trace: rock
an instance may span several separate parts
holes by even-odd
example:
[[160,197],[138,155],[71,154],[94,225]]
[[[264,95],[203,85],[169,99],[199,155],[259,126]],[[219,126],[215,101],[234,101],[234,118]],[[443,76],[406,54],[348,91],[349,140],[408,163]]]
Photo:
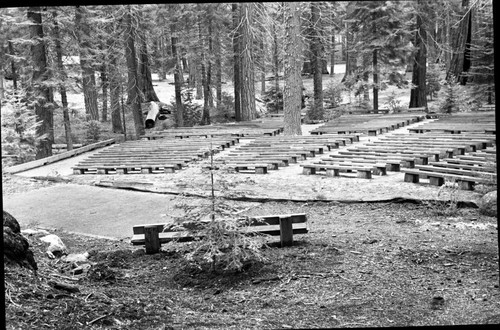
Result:
[[479,203],[479,207],[480,213],[489,216],[497,216],[497,192],[496,190],[486,194],[480,199]]
[[37,229],[25,229],[20,232],[25,236],[34,236],[36,237],[41,236],[48,235],[50,234],[47,230]]
[[88,262],[89,253],[87,252],[83,252],[85,253],[75,254],[70,254],[61,258],[63,261],[73,263],[71,262],[82,263]]
[[29,243],[25,237],[21,233],[20,226],[16,219],[6,211],[3,211],[3,221],[4,225],[3,230],[3,241],[4,261],[16,263],[24,267],[29,268],[36,272],[38,268],[32,251],[29,248]]
[[49,258],[53,259],[56,257],[60,257],[63,255],[67,255],[67,249],[65,245],[62,241],[57,235],[51,234],[40,238],[41,241],[49,244],[49,245],[46,252]]

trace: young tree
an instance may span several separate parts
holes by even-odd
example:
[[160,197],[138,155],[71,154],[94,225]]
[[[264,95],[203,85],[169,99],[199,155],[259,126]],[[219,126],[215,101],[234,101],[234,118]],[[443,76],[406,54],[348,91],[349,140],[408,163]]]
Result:
[[50,92],[46,83],[49,73],[47,69],[47,62],[43,28],[42,23],[42,19],[41,8],[33,6],[28,8],[27,13],[27,17],[30,22],[30,38],[32,42],[31,47],[32,73],[33,71],[31,93],[33,98],[32,103],[35,109],[35,115],[40,123],[37,129],[36,159],[44,158],[52,155],[53,131],[53,111],[52,106],[49,102],[50,98]]
[[414,46],[416,47],[414,58],[412,74],[412,86],[415,86],[411,90],[409,108],[423,107],[427,107],[426,75],[427,59],[427,32],[422,17],[425,13],[425,0],[418,0],[415,10],[416,14],[416,23],[415,42]]
[[176,124],[180,127],[184,127],[184,110],[182,102],[182,95],[181,68],[180,57],[178,53],[177,46],[177,40],[178,40],[176,28],[176,22],[172,22],[170,26],[171,36],[171,42],[172,54],[175,61],[174,78],[175,98],[176,108],[175,112],[176,120]]
[[299,3],[293,2],[286,2],[284,5],[284,14],[285,32],[284,45],[285,49],[284,62],[284,76],[285,81],[284,88],[284,135],[302,135],[301,128],[301,101],[302,84],[300,75],[302,64],[302,44],[300,26],[300,20]]
[[98,109],[96,84],[93,65],[92,67],[93,54],[91,49],[94,47],[91,42],[91,38],[90,27],[87,21],[88,9],[82,6],[76,6],[75,13],[75,25],[76,33],[79,45],[80,63],[82,74],[82,85],[87,119],[95,120],[99,120]]
[[127,5],[124,16],[124,20],[125,32],[124,36],[125,54],[128,72],[128,85],[127,89],[128,95],[128,103],[130,104],[133,116],[136,136],[137,139],[145,133],[144,128],[143,114],[141,108],[140,92],[138,84],[137,73],[137,67],[135,47],[135,36],[136,32],[135,30],[136,22],[133,21],[132,9],[130,5]]

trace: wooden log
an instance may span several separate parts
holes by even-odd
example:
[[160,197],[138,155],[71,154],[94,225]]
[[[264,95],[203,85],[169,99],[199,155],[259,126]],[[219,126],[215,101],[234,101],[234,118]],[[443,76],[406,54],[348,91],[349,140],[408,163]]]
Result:
[[280,237],[281,247],[290,246],[293,244],[293,236],[292,217],[280,217]]
[[159,237],[158,226],[153,225],[149,225],[144,227],[145,240],[145,244],[146,254],[154,254],[159,252],[160,250],[160,242]]
[[158,118],[160,109],[157,103],[155,102],[150,102],[150,109],[148,112],[145,122],[145,128],[153,128],[157,119]]

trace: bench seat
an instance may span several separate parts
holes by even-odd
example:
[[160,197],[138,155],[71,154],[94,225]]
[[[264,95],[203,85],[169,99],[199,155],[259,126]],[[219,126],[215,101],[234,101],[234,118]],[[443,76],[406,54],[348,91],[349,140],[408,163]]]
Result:
[[431,185],[441,186],[444,185],[445,179],[449,179],[454,180],[458,183],[460,188],[464,190],[474,190],[475,183],[489,183],[490,181],[484,178],[468,176],[458,175],[448,173],[436,172],[425,171],[417,169],[404,169],[400,171],[405,174],[404,181],[414,183],[419,183],[420,178],[428,178]]

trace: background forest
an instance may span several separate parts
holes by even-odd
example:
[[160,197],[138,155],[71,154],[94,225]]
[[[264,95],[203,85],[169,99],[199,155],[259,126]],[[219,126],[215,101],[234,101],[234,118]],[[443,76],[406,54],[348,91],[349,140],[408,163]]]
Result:
[[[210,124],[215,122],[248,121],[270,112],[284,112],[285,134],[300,135],[300,113],[304,110],[307,120],[334,120],[346,107],[379,110],[379,94],[390,85],[408,89],[410,93],[410,104],[401,104],[393,94],[385,106],[392,111],[418,107],[449,112],[470,110],[483,104],[494,102],[493,77],[493,16],[491,0],[413,1],[380,1],[260,3],[212,3],[0,8],[0,88],[2,127],[3,166],[51,156],[53,143],[67,143],[67,148],[109,137],[139,138],[146,131],[145,118],[153,103],[158,104],[160,121],[154,129]],[[171,99],[159,99],[154,87],[164,81],[171,81],[175,91]],[[429,106],[440,90],[444,96],[438,106]],[[75,102],[83,93],[84,107],[79,109]],[[334,70],[340,63],[344,69],[341,73]],[[312,90],[304,84],[307,79],[311,80]],[[340,78],[326,81],[328,76]]]

